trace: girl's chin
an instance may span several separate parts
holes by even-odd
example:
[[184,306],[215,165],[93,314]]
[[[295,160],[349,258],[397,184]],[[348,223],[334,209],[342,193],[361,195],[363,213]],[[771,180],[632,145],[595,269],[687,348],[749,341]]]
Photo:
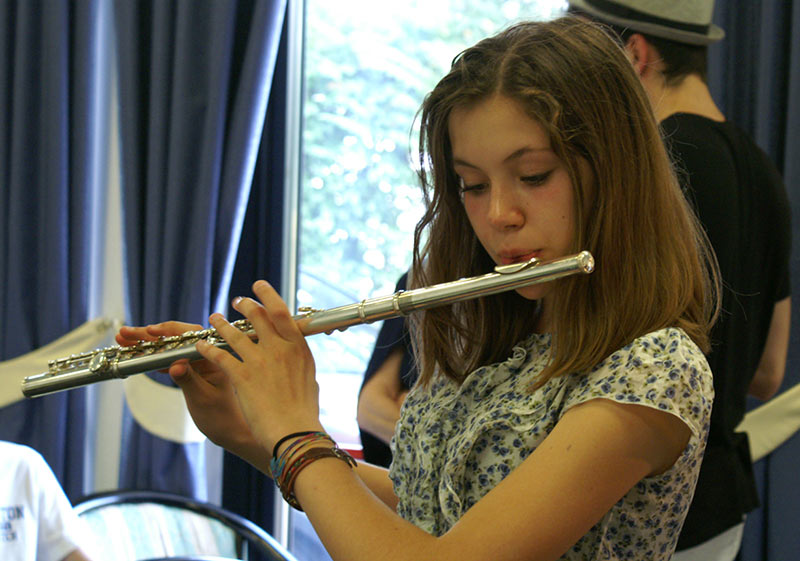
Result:
[[549,291],[549,284],[545,284],[533,285],[516,289],[516,291],[519,295],[528,300],[540,300],[544,298]]

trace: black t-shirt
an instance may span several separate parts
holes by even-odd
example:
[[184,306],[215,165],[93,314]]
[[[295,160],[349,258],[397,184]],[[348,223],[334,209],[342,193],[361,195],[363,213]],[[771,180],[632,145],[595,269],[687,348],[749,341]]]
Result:
[[764,152],[740,129],[728,122],[721,123],[692,114],[676,114],[663,121],[661,127],[687,197],[692,202],[716,253],[723,281],[722,308],[720,317],[711,334],[712,350],[708,357],[714,379],[715,394],[709,438],[695,494],[678,545],[678,551],[699,544],[741,522],[742,515],[759,506],[747,436],[733,431],[745,414],[748,388],[762,355],[775,303],[790,295],[789,260],[791,239],[790,210],[786,191],[779,173]]
[[[401,386],[405,389],[409,389],[417,379],[417,372],[411,347],[410,338],[405,318],[400,317],[385,320],[380,331],[371,357],[364,375],[362,387],[375,373],[392,352],[399,347],[404,351],[400,369],[401,377]],[[391,462],[391,452],[389,446],[376,437],[360,428],[360,434],[363,450],[364,458],[367,462],[377,465],[388,467]],[[407,273],[398,280],[395,290],[406,290]]]

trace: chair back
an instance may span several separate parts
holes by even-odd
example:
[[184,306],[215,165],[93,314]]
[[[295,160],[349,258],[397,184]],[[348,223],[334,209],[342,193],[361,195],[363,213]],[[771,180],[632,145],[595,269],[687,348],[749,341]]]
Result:
[[247,519],[216,505],[169,493],[139,490],[106,492],[90,496],[76,503],[73,508],[87,524],[94,537],[95,551],[100,559],[112,559],[116,561],[136,561],[170,559],[238,559],[254,561],[297,561],[294,557],[265,530]]

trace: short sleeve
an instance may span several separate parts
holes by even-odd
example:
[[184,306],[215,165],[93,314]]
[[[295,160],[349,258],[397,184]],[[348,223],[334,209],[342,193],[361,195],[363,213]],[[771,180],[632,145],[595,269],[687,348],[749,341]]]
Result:
[[713,387],[711,373],[703,353],[681,329],[670,328],[657,331],[638,338],[630,344],[615,352],[599,364],[588,374],[574,378],[575,386],[565,399],[562,415],[573,406],[598,398],[608,399],[619,403],[642,405],[670,413],[682,419],[696,437],[703,437],[708,426],[713,398]]
[[39,498],[38,515],[39,532],[38,537],[38,550],[37,559],[48,560],[61,560],[77,548],[87,550],[87,536],[85,526],[74,511],[59,483],[49,466],[39,454],[34,454],[31,460],[31,469],[38,487]]

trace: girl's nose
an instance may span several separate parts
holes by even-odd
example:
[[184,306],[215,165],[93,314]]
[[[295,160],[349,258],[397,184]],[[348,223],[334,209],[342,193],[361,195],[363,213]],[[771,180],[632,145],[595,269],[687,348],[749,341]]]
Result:
[[524,222],[524,215],[518,201],[513,189],[501,185],[497,185],[492,188],[489,193],[490,199],[488,219],[495,228],[502,229],[511,229],[520,227]]

